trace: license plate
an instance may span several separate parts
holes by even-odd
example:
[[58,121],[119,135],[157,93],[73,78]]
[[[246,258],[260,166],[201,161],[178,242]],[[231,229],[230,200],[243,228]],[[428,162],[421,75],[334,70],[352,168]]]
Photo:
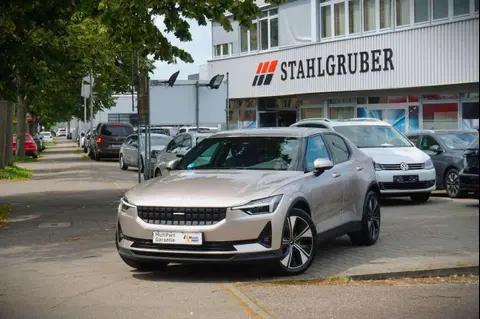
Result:
[[114,144],[110,144],[109,147],[112,148],[119,148],[122,146],[120,145]]
[[195,233],[177,232],[173,232],[153,231],[153,244],[167,244],[190,245],[202,245],[203,242],[202,233]]
[[419,176],[417,175],[408,175],[406,176],[394,176],[394,183],[404,184],[407,183],[417,183],[419,180]]

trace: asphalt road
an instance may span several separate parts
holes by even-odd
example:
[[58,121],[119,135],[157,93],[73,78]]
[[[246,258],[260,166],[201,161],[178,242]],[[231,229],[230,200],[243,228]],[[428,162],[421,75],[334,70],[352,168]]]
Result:
[[[135,271],[122,263],[116,252],[113,239],[118,201],[123,192],[136,183],[136,170],[121,171],[113,161],[95,162],[83,159],[70,142],[61,141],[37,162],[23,165],[34,169],[33,179],[27,182],[0,182],[0,204],[11,203],[14,208],[7,226],[0,231],[0,318],[129,318],[141,316],[147,318],[236,318],[255,317],[254,311],[232,294],[225,282],[250,282],[272,278],[261,267],[239,266],[223,266],[173,265],[165,272],[144,273]],[[402,200],[387,203],[383,209],[384,223],[382,238],[376,246],[360,249],[352,246],[343,239],[322,245],[316,261],[308,275],[315,277],[348,272],[358,273],[410,267],[478,263],[478,202],[469,200],[455,201],[444,198],[434,198],[429,204],[417,206]],[[290,314],[308,318],[343,318],[347,317],[360,318],[374,315],[379,318],[426,318],[427,313],[460,314],[449,318],[472,318],[471,313],[478,313],[478,285],[443,285],[434,286],[394,287],[317,287],[293,286],[280,288],[247,286],[244,290],[248,296],[266,305],[273,317],[284,318]],[[410,298],[417,294],[426,298]],[[411,308],[420,312],[407,312]]]

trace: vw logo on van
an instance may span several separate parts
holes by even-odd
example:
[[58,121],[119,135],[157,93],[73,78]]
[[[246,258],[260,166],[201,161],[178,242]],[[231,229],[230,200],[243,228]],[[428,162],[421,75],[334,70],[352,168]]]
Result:
[[409,169],[409,167],[407,163],[401,163],[400,166],[401,170],[406,171],[410,170]]

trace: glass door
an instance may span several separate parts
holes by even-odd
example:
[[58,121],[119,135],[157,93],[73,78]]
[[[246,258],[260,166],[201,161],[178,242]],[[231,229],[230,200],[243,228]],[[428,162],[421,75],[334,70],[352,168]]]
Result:
[[277,121],[277,112],[275,111],[259,111],[259,127],[276,127],[278,126]]

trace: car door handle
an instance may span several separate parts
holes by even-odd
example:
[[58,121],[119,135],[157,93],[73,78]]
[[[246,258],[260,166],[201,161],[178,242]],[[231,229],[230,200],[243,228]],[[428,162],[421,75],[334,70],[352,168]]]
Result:
[[341,173],[332,173],[333,178],[337,178],[341,176]]
[[362,171],[363,169],[363,167],[359,166],[357,166],[356,169],[358,171]]

